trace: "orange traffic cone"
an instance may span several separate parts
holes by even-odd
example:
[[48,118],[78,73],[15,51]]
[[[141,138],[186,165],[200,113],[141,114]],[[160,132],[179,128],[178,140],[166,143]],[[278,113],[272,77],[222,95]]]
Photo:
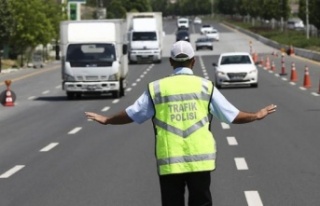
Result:
[[263,66],[264,66],[264,60],[262,56],[260,59],[260,65]]
[[267,57],[266,62],[265,68],[268,70],[270,69],[270,61],[269,57]]
[[311,81],[309,73],[309,70],[307,66],[305,66],[304,78],[303,87],[308,88],[312,87],[311,86]]
[[6,106],[14,106],[12,94],[10,90],[7,90],[5,93],[5,100],[3,105]]
[[280,75],[287,75],[284,61],[284,55],[282,52],[281,59],[282,66],[281,67],[281,71]]
[[289,51],[289,55],[294,55],[295,54],[294,49],[292,45],[290,45]]
[[274,61],[272,61],[271,67],[271,71],[275,71],[276,70]]
[[290,81],[292,82],[296,82],[298,80],[297,75],[296,68],[295,67],[295,63],[292,63],[291,70],[291,74]]
[[258,56],[256,52],[254,53],[253,54],[253,59],[254,63],[257,63],[258,61]]

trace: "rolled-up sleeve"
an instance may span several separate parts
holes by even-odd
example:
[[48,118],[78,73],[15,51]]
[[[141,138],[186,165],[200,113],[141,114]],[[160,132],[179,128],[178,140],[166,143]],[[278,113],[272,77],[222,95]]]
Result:
[[126,112],[131,119],[135,122],[139,124],[141,124],[147,120],[153,117],[154,113],[154,109],[153,105],[149,92],[145,91],[132,105],[126,108]]
[[210,106],[210,110],[211,114],[218,118],[219,120],[229,124],[234,120],[239,113],[239,110],[224,97],[218,89],[214,87],[214,92],[213,92]]

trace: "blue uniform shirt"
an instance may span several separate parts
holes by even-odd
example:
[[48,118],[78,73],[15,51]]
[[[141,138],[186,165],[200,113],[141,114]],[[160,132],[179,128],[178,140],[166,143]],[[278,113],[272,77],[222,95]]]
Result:
[[[220,92],[215,86],[211,99],[210,109],[210,113],[220,120],[226,123],[230,124],[235,118],[239,114],[239,110],[228,101]],[[132,105],[126,108],[126,112],[131,119],[135,122],[140,124],[153,117],[154,115],[154,109],[152,101],[148,91],[145,91]],[[189,68],[182,67],[174,69],[174,74],[193,74],[193,71]]]

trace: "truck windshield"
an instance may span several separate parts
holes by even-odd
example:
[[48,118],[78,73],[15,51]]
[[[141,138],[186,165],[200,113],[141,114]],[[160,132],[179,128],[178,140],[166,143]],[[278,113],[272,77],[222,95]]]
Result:
[[157,39],[156,32],[133,32],[132,40],[135,41],[156,41]]
[[102,65],[100,66],[105,66],[112,65],[112,62],[116,60],[115,50],[115,46],[112,44],[72,44],[68,46],[67,52],[66,61],[68,61],[72,64],[77,64],[75,65],[80,66],[82,65],[77,65],[82,63],[87,65],[89,64],[93,64],[97,66]]

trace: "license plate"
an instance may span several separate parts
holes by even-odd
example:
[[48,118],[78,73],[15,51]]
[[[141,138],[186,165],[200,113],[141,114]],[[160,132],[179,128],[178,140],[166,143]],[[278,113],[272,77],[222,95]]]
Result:
[[87,85],[86,88],[88,91],[96,91],[94,90],[98,89],[97,85]]

